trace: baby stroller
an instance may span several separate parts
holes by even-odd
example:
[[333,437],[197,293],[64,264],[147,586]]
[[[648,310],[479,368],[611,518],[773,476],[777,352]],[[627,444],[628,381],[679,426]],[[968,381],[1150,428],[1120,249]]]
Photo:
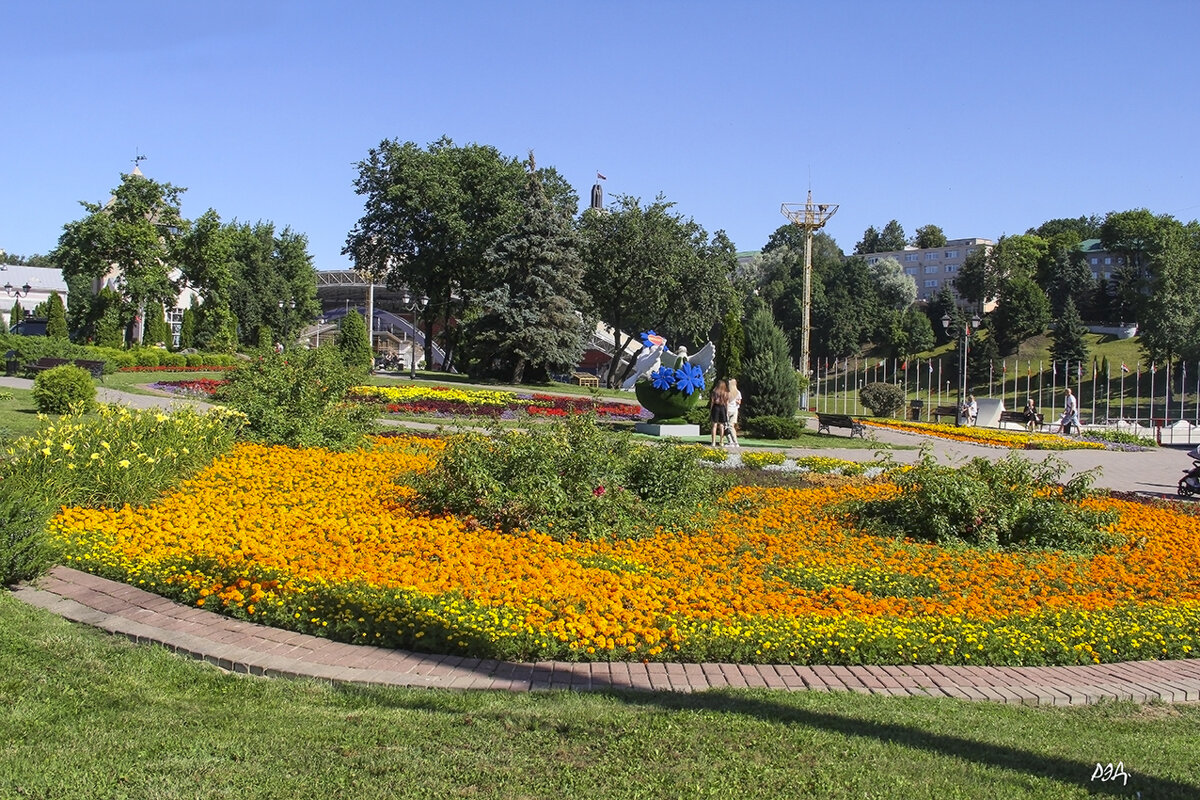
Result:
[[1200,447],[1186,454],[1193,459],[1193,465],[1191,469],[1184,470],[1184,477],[1179,480],[1178,485],[1178,493],[1180,496],[1189,497],[1200,492]]

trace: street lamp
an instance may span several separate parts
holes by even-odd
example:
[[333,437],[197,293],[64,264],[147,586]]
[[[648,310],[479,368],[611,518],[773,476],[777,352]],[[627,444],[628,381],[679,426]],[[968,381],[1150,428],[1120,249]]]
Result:
[[[959,412],[956,418],[956,423],[961,426],[963,415],[963,405],[967,391],[967,345],[973,329],[978,327],[981,320],[977,314],[973,314],[969,320],[964,317],[961,330],[955,331],[959,336],[959,389],[958,404]],[[949,334],[953,321],[951,316],[947,313],[941,319],[943,327]]]
[[[278,300],[278,307],[281,312],[283,327],[282,335],[285,341],[289,340],[289,333],[291,312],[296,308],[296,301],[293,299],[287,302],[283,300]],[[284,310],[286,307],[287,311]]]
[[320,344],[320,337],[321,327],[326,323],[326,319],[324,317],[320,317],[317,321],[316,333],[315,342],[315,347],[319,348]]
[[428,296],[423,295],[419,298],[404,291],[401,297],[401,303],[404,309],[412,313],[413,317],[411,335],[410,380],[416,380],[416,338],[418,313],[424,310],[429,302]]
[[6,283],[3,288],[8,296],[24,297],[28,295],[32,287],[27,283],[19,288],[15,287],[10,283]]

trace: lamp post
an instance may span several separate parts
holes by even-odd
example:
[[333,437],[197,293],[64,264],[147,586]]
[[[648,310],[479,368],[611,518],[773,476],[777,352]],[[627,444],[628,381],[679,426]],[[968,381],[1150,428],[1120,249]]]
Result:
[[[973,329],[977,328],[981,320],[977,314],[973,314],[969,320],[964,316],[961,329],[955,331],[959,339],[959,387],[958,404],[959,412],[956,416],[956,424],[962,426],[963,405],[967,392],[967,345]],[[954,322],[948,313],[942,317],[942,326],[949,333]]]
[[416,380],[416,340],[418,313],[424,310],[430,301],[427,295],[419,298],[404,291],[401,297],[401,303],[404,309],[412,313],[411,347],[410,364],[410,380]]
[[24,297],[28,295],[32,287],[27,283],[20,287],[15,287],[10,283],[6,283],[3,288],[8,296]]
[[278,307],[281,311],[282,325],[283,327],[282,334],[285,341],[289,340],[290,317],[296,306],[295,299],[290,301],[278,300]]
[[319,348],[320,344],[320,337],[321,327],[326,323],[326,319],[324,317],[320,317],[317,321],[316,326],[315,347]]

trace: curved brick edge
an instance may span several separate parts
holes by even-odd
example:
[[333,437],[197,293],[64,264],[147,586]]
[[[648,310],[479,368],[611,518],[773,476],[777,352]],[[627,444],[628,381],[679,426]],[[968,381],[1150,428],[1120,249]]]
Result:
[[346,644],[263,626],[177,603],[138,588],[59,566],[34,584],[15,587],[12,595],[25,603],[139,642],[155,644],[233,672],[370,685],[528,691],[557,689],[588,690],[702,691],[707,689],[756,687],[786,690],[845,691],[894,696],[928,696],[1037,705],[1081,705],[1106,700],[1200,702],[1200,660],[1149,661],[1065,667],[887,666],[823,666],[645,663],[515,662],[422,654],[370,646]]

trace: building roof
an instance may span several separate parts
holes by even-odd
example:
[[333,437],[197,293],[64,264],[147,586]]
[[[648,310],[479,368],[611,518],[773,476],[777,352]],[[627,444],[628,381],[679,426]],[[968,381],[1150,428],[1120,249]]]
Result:
[[59,269],[22,265],[5,264],[0,266],[0,286],[6,283],[18,287],[28,284],[33,292],[42,291],[47,292],[57,291],[64,296],[67,291],[67,285]]

